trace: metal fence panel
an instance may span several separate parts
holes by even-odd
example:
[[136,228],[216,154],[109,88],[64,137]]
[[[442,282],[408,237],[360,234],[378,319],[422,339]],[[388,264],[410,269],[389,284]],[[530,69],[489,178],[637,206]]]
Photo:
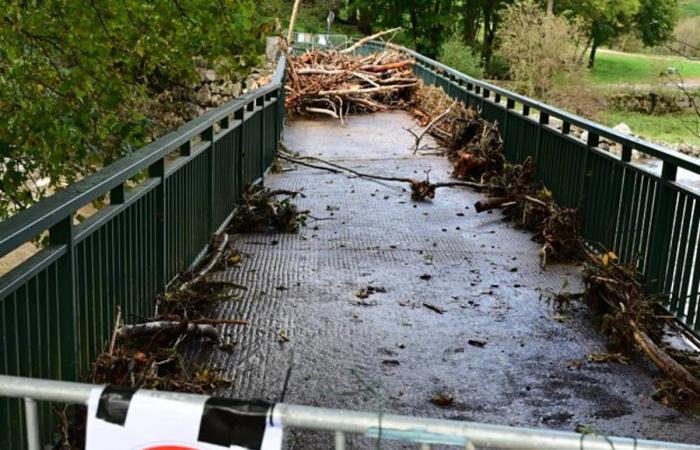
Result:
[[[74,380],[88,372],[95,357],[106,348],[118,306],[125,318],[144,317],[151,313],[156,297],[176,274],[192,265],[205,251],[211,234],[225,223],[240,200],[244,184],[261,180],[276,151],[284,121],[283,88],[285,60],[281,58],[271,83],[208,112],[177,130],[46,199],[0,224],[0,257],[45,231],[49,231],[50,245],[0,279],[0,373],[57,379]],[[19,431],[25,424],[24,407],[19,401],[2,399],[0,403],[0,448],[23,449],[28,443]],[[110,203],[78,225],[74,225],[74,216],[80,208],[108,194]],[[39,408],[39,419],[45,432],[44,442],[49,442],[56,417],[46,403]]]
[[[700,175],[700,163],[696,159],[611,129],[484,81],[475,79],[409,49],[391,44],[371,42],[357,53],[365,54],[384,50],[387,46],[415,58],[414,72],[424,83],[439,86],[450,96],[480,110],[485,119],[499,122],[504,142],[504,154],[510,162],[521,163],[530,156],[536,161],[536,178],[553,192],[560,205],[581,208],[584,238],[616,252],[623,262],[635,263],[647,281],[649,292],[660,297],[660,304],[677,317],[679,322],[700,338],[700,271],[695,269],[700,253],[700,206],[697,193],[676,183],[677,170],[681,168]],[[632,150],[662,160],[662,171],[659,175],[631,164]],[[622,156],[616,156],[599,148],[600,139],[606,139],[622,147]],[[587,133],[586,143],[570,135],[572,125],[581,128]],[[550,118],[556,118],[562,125],[556,128],[550,125]],[[530,118],[531,110],[538,112],[538,119]],[[521,105],[522,111],[516,111],[516,105]]]

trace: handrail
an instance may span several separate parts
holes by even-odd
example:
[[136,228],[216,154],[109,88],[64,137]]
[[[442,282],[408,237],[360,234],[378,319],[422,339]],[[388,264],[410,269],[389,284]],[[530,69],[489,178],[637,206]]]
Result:
[[[436,443],[448,445],[458,445],[463,448],[469,443],[479,448],[493,448],[515,450],[607,450],[611,448],[622,450],[700,450],[698,445],[638,439],[629,437],[616,437],[599,434],[586,435],[573,432],[507,426],[443,419],[435,419],[388,414],[379,415],[375,412],[363,412],[279,403],[274,406],[272,414],[273,423],[281,424],[285,427],[365,435],[376,438],[380,435],[390,439],[408,442]],[[87,405],[92,389],[102,386],[89,384],[17,377],[0,375],[0,396]],[[166,398],[176,401],[203,399],[208,396],[162,391],[140,390],[145,394],[159,398]]]
[[568,124],[573,125],[636,150],[658,158],[673,165],[695,173],[700,174],[700,160],[686,155],[672,149],[632,136],[624,134],[605,126],[523,95],[508,90],[488,82],[471,77],[430,58],[420,54],[413,50],[394,44],[374,41],[368,45],[386,46],[407,53],[425,65],[429,65],[457,79],[510,99],[526,106],[534,108],[541,112],[560,119]]
[[191,140],[205,132],[208,128],[226,118],[231,114],[244,108],[252,102],[271,93],[280,88],[283,79],[286,61],[284,55],[279,58],[275,72],[270,83],[209,111],[136,151],[129,154],[79,181],[74,183],[14,215],[0,223],[0,258],[24,243],[53,226],[88,203],[100,197]]

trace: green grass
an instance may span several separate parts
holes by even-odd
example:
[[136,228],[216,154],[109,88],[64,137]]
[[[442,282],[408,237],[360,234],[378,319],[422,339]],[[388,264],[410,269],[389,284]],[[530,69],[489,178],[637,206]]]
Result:
[[700,62],[694,62],[672,57],[662,57],[637,54],[616,54],[601,51],[597,53],[595,65],[590,74],[590,78],[597,84],[612,84],[627,83],[631,84],[652,83],[658,75],[668,67],[675,67],[685,79],[700,79]]
[[681,17],[691,17],[700,16],[700,0],[680,0],[679,3],[680,9],[680,13]]
[[617,111],[606,111],[598,114],[596,118],[599,122],[611,127],[623,122],[627,124],[631,128],[633,133],[647,139],[658,140],[675,144],[678,143],[687,143],[695,145],[700,145],[700,138],[692,133],[685,125],[694,129],[699,119],[691,113],[674,115],[648,115],[640,113],[636,113]]

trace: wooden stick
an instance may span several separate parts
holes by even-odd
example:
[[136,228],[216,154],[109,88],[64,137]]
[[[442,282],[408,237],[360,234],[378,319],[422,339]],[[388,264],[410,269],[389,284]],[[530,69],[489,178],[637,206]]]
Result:
[[206,337],[215,341],[219,341],[220,335],[218,331],[214,326],[207,324],[188,323],[179,321],[154,321],[132,325],[125,325],[119,328],[116,335],[121,338],[132,337],[138,337],[149,336],[159,332],[180,332],[184,334]]
[[117,305],[117,315],[112,335],[110,340],[109,349],[109,354],[112,355],[113,353],[116,341],[118,329],[120,328],[121,316],[121,307]]
[[203,277],[207,275],[210,270],[218,263],[228,243],[229,238],[228,234],[224,233],[221,241],[215,252],[210,259],[206,266],[200,270],[196,276],[191,280],[182,284],[177,291],[182,291],[195,284],[202,280]]
[[408,88],[417,86],[417,82],[405,84],[393,85],[360,89],[349,89],[331,90],[319,91],[316,95],[338,95],[357,94],[361,94],[381,92],[388,92],[398,90],[404,88]]
[[292,39],[296,20],[301,0],[295,0],[294,4],[288,32],[287,41],[288,45],[291,45],[293,43]]
[[325,109],[321,108],[305,107],[305,111],[307,112],[320,114],[327,115],[333,118],[338,119],[339,119],[339,117],[335,112]]
[[200,324],[205,324],[214,325],[221,324],[242,325],[248,325],[250,321],[239,319],[222,319],[204,318],[199,319],[191,320],[190,319],[189,323]]
[[457,103],[456,99],[444,112],[440,114],[436,117],[424,128],[420,134],[416,135],[415,133],[411,132],[415,137],[415,147],[413,153],[414,155],[418,150],[422,139],[430,130],[430,129],[443,119],[451,110]]
[[403,27],[397,27],[391,29],[379,32],[369,36],[364,37],[348,48],[340,51],[339,53],[350,53],[354,51],[363,45],[368,42],[376,39],[382,36],[400,31]]

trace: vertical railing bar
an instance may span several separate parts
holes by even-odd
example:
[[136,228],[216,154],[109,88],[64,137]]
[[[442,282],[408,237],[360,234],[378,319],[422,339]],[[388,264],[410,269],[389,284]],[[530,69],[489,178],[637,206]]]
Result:
[[75,268],[73,216],[71,214],[52,227],[49,231],[49,239],[52,245],[65,245],[66,253],[61,257],[57,267],[59,284],[58,288],[59,292],[61,309],[59,313],[60,333],[57,337],[60,343],[60,370],[59,379],[73,380],[77,378],[76,361],[76,355],[80,355],[80,350],[77,345],[76,336],[77,325],[76,323]]
[[265,96],[261,96],[256,99],[256,105],[262,108],[258,113],[260,118],[260,148],[259,155],[260,159],[259,163],[260,165],[259,169],[260,173],[261,184],[264,185],[265,159],[265,148],[266,138],[265,119],[266,107],[265,102],[266,98]]
[[346,446],[345,443],[346,445],[345,433],[342,431],[335,431],[335,450],[345,450]]
[[148,175],[152,178],[158,178],[160,181],[155,190],[155,217],[147,217],[148,222],[155,221],[157,230],[155,246],[156,246],[155,260],[156,276],[158,292],[164,292],[166,284],[167,249],[165,244],[167,241],[166,215],[165,168],[165,159],[161,158],[148,168]]
[[28,397],[24,398],[25,416],[26,423],[27,443],[27,450],[41,450],[38,410],[36,401]]

